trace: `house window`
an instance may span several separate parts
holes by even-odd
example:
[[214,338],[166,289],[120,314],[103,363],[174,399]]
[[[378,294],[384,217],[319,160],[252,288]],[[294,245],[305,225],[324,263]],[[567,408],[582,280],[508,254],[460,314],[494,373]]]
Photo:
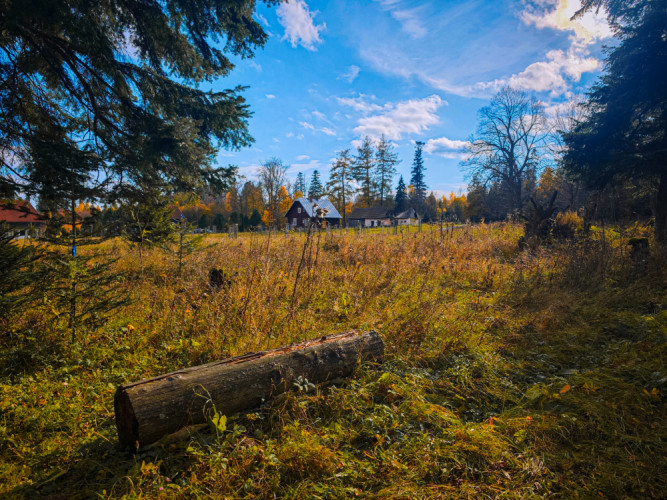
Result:
[[293,218],[293,225],[296,226],[297,224],[297,218]]
[[300,214],[301,212],[301,208],[300,207],[298,208],[297,209],[298,212],[296,212]]

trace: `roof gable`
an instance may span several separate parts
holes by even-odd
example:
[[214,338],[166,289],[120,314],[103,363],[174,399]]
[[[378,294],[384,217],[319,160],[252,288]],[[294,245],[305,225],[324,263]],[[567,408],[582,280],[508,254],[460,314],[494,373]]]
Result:
[[24,200],[11,201],[7,200],[0,201],[0,221],[4,221],[10,223],[44,223],[44,221],[40,215],[28,201]]
[[410,208],[400,213],[395,216],[396,219],[406,219],[417,218],[416,212],[415,212],[414,208]]
[[389,210],[385,207],[379,206],[373,206],[375,207],[354,208],[348,219],[378,219],[389,218],[390,216]]
[[336,218],[340,219],[341,217],[339,213],[329,199],[325,197],[311,201],[304,197],[294,200],[288,211],[291,210],[295,203],[299,203],[304,209],[309,217],[314,217],[314,206],[327,210],[329,210],[325,217],[327,219]]

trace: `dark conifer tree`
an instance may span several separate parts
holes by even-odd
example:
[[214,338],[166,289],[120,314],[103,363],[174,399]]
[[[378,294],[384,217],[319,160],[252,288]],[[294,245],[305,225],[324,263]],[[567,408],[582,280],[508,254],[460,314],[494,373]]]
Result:
[[318,170],[314,170],[312,175],[310,184],[308,192],[308,197],[317,199],[321,197],[323,193],[323,187],[320,179],[320,175]]
[[408,208],[408,199],[406,191],[406,186],[401,175],[396,189],[395,200],[394,212],[396,215],[404,211]]
[[258,211],[254,209],[249,219],[249,223],[250,227],[258,227],[261,223],[261,216]]
[[416,206],[415,208],[420,207],[425,203],[427,186],[424,178],[425,170],[422,153],[422,150],[424,143],[420,141],[417,141],[412,170],[411,171],[411,184],[414,188],[414,199],[413,201]]
[[12,195],[18,192],[53,199],[64,191],[75,194],[77,200],[122,197],[135,186],[166,183],[181,189],[194,189],[206,183],[221,187],[227,183],[235,170],[213,166],[217,147],[239,148],[252,143],[247,128],[249,110],[241,95],[242,87],[214,92],[199,88],[197,84],[228,75],[234,66],[228,56],[252,57],[254,50],[263,45],[268,37],[254,17],[255,1],[190,0],[110,2],[74,2],[67,0],[38,0],[29,4],[13,0],[4,3],[0,20],[0,82],[0,114],[0,156],[4,159],[0,173],[0,194]]
[[665,82],[667,75],[667,40],[665,36],[665,27],[667,23],[667,3],[663,0],[652,0],[625,2],[606,0],[587,0],[583,8],[594,9],[605,5],[611,19],[619,21],[614,27],[621,42],[609,50],[605,64],[605,73],[589,94],[586,106],[588,113],[564,138],[567,149],[564,159],[567,172],[590,188],[600,190],[611,183],[618,184],[623,181],[643,182],[651,186],[656,240],[667,243],[667,163],[664,158],[667,147],[667,88]]

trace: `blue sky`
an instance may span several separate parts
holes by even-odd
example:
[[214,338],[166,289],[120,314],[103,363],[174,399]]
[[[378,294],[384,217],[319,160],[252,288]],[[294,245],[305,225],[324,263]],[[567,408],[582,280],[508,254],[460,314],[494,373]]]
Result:
[[243,93],[254,114],[249,123],[255,144],[238,152],[221,151],[218,156],[219,165],[238,164],[241,174],[253,180],[258,164],[275,156],[290,166],[287,177],[294,179],[299,171],[309,176],[317,168],[325,181],[337,150],[354,147],[365,134],[377,139],[383,133],[393,143],[401,161],[397,171],[409,182],[415,140],[425,142],[426,181],[430,189],[443,194],[465,188],[467,179],[459,167],[462,147],[476,128],[477,110],[488,103],[491,96],[507,83],[537,96],[549,115],[574,95],[583,93],[598,77],[602,68],[602,45],[611,42],[611,33],[602,15],[589,14],[579,21],[568,20],[579,5],[579,0],[414,1],[406,0],[292,0],[273,9],[259,4],[256,17],[270,36],[268,41],[252,60],[239,60],[232,75],[215,83],[216,88],[230,88],[238,84],[250,87]]

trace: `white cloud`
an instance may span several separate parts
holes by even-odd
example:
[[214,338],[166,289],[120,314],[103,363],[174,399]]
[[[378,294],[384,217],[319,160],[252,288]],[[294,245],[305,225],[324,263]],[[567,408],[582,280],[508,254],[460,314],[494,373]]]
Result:
[[421,8],[401,8],[401,2],[398,0],[375,0],[382,6],[383,10],[388,11],[394,20],[399,22],[403,31],[408,34],[411,38],[416,39],[423,38],[428,33],[422,22],[424,14]]
[[525,9],[521,14],[521,20],[528,25],[534,25],[539,28],[549,28],[564,31],[573,31],[578,40],[592,44],[595,40],[608,38],[613,36],[613,32],[606,19],[606,13],[603,8],[598,12],[590,11],[575,20],[571,20],[572,16],[581,8],[581,0],[534,0],[525,4]]
[[274,99],[276,96],[273,94],[267,94],[264,96],[268,99]]
[[[369,100],[374,100],[376,96],[368,96],[360,93],[358,97],[350,98],[342,98],[338,97],[336,98],[339,104],[351,107],[355,110],[366,114],[371,112],[383,110],[382,106],[369,102]],[[346,115],[348,118],[350,117]]]
[[[373,46],[362,46],[359,53],[371,67],[382,74],[396,76],[408,80],[415,78],[432,87],[439,90],[461,96],[472,97],[484,96],[489,93],[485,88],[479,88],[479,84],[471,85],[460,85],[452,84],[447,78],[439,75],[447,72],[443,69],[437,70],[421,64],[415,64],[415,59],[412,54],[407,53],[396,47],[391,47]],[[432,61],[438,62],[437,55]]]
[[295,134],[292,132],[288,132],[286,135],[287,139],[288,138],[294,137]]
[[254,61],[251,60],[246,63],[251,67],[258,71],[258,72],[262,72],[263,70],[262,66],[258,63]]
[[257,164],[253,164],[249,165],[241,165],[238,169],[238,173],[242,176],[248,178],[256,176],[259,171],[261,166]]
[[431,126],[440,122],[436,111],[443,105],[448,104],[437,95],[433,95],[422,99],[414,99],[392,104],[388,103],[382,109],[382,113],[371,116],[366,116],[359,119],[358,124],[354,131],[363,137],[367,135],[373,138],[378,138],[384,134],[387,139],[398,140],[405,134],[421,134]]
[[279,22],[285,29],[285,34],[282,39],[288,40],[293,47],[300,45],[308,50],[315,51],[315,45],[322,42],[320,34],[327,26],[323,23],[317,26],[314,22],[314,17],[317,12],[310,12],[304,0],[290,0],[287,2],[281,3],[277,10]]
[[391,12],[392,17],[400,23],[403,31],[405,32],[414,39],[423,38],[427,33],[426,27],[422,26],[420,9],[414,8],[415,9],[393,10]]
[[310,159],[310,156],[308,155],[300,155],[296,157],[297,161],[304,161]]
[[532,63],[519,73],[510,76],[489,81],[483,81],[470,85],[464,85],[460,86],[452,85],[444,79],[432,76],[420,70],[411,71],[406,69],[404,74],[398,75],[405,78],[416,77],[434,88],[457,95],[464,96],[488,97],[508,85],[525,90],[539,92],[549,92],[553,95],[566,94],[571,87],[572,82],[579,82],[583,73],[592,72],[601,69],[602,65],[599,60],[591,56],[587,48],[576,40],[573,40],[571,46],[565,51],[559,49],[547,52],[545,60]]
[[[394,29],[393,34],[388,26],[393,23],[378,24],[376,30],[364,29],[365,25],[360,23],[357,32],[359,55],[367,66],[377,72],[411,81],[417,80],[437,90],[462,96],[488,98],[514,77],[513,84],[528,89],[539,89],[554,93],[570,90],[585,72],[598,71],[602,66],[586,49],[591,42],[606,38],[612,34],[602,12],[597,15],[589,14],[572,22],[568,19],[580,5],[580,0],[520,0],[517,16],[524,21],[513,20],[514,26],[509,28],[504,17],[496,24],[490,23],[480,26],[483,16],[477,21],[476,10],[481,2],[434,2],[424,3],[419,7],[426,12],[420,18],[427,31],[423,39],[413,40]],[[394,12],[413,8],[416,2],[408,4],[408,0],[374,0],[384,10]],[[448,50],[437,50],[443,43],[442,33],[461,39],[460,43],[450,43]],[[561,33],[568,34],[573,48],[560,45],[565,37]],[[559,48],[563,50],[547,55],[547,51]],[[542,55],[535,56],[544,47]],[[598,49],[598,44],[591,51]]]
[[327,121],[327,118],[325,114],[317,110],[316,110],[312,112],[313,116],[320,119],[321,120]]
[[336,132],[331,129],[327,127],[323,127],[319,128],[316,127],[312,124],[308,122],[303,121],[298,123],[305,129],[323,133],[327,135],[334,136],[336,135]]
[[270,27],[269,23],[266,18],[262,15],[258,13],[255,13],[255,15],[260,22],[266,27]]
[[296,163],[292,164],[288,170],[288,173],[292,173],[305,172],[321,168],[320,165],[320,160],[312,159],[306,163]]
[[445,158],[461,160],[467,156],[463,151],[470,143],[468,141],[454,140],[444,137],[440,137],[442,138],[430,139],[425,143],[423,150],[429,154],[434,154]]
[[351,83],[356,79],[360,72],[360,68],[357,65],[353,65],[348,68],[346,72],[343,73],[337,78],[346,80]]
[[462,161],[470,157],[468,154],[464,152],[443,152],[438,155],[444,158]]
[[501,79],[490,82],[479,83],[480,88],[485,88],[496,91],[503,86],[508,85],[520,89],[539,92],[549,91],[553,95],[566,94],[570,86],[570,81],[579,82],[583,73],[596,71],[602,67],[600,61],[593,57],[586,57],[590,54],[587,49],[574,40],[567,52],[560,50],[552,50],[546,53],[546,60],[530,64],[525,70],[506,79]]

